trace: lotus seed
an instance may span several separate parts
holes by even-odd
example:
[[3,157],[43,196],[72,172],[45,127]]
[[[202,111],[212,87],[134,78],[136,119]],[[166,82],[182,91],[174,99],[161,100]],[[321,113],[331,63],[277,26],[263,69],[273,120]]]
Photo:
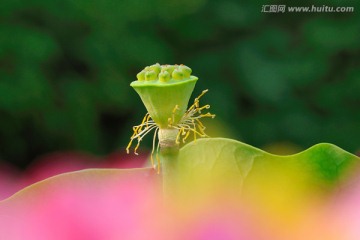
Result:
[[171,75],[175,68],[175,66],[171,65],[163,65],[162,67],[162,71],[166,71]]
[[137,74],[137,79],[140,81],[144,81],[145,79],[145,73],[146,73],[144,70],[142,71],[141,72]]
[[162,82],[166,82],[170,80],[171,78],[171,77],[168,71],[162,71],[159,75],[159,80]]
[[149,71],[147,71],[145,75],[145,80],[147,81],[156,80],[157,78],[157,73],[155,71],[151,70]]
[[184,78],[189,78],[192,72],[191,68],[188,67],[184,65],[180,65],[178,69],[183,73]]
[[159,63],[157,63],[149,67],[149,69],[154,71],[155,72],[157,73],[155,74],[159,74],[161,70],[161,67]]
[[175,69],[172,73],[172,78],[176,80],[181,80],[183,79],[183,75],[182,71],[178,70],[180,69]]

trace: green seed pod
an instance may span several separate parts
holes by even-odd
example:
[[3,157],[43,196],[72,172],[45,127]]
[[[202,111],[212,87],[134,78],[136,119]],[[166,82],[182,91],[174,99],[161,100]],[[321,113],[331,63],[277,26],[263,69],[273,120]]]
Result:
[[145,74],[145,80],[147,81],[156,80],[157,78],[157,73],[155,71],[151,70],[149,72],[148,70]]
[[180,65],[178,69],[182,72],[185,79],[189,78],[192,72],[192,69],[184,65]]
[[160,82],[168,82],[171,78],[170,74],[166,71],[161,71],[163,72],[159,73],[159,78]]
[[[154,130],[153,143],[153,147],[150,159],[155,168],[153,155],[156,154],[158,174],[160,171],[160,166],[162,162],[163,175],[169,175],[169,169],[174,166],[174,160],[176,163],[177,154],[179,150],[179,146],[181,142],[185,143],[188,137],[194,135],[194,140],[197,137],[208,137],[204,131],[205,127],[200,120],[201,118],[210,117],[214,119],[215,115],[205,111],[210,108],[210,105],[199,106],[199,99],[208,91],[205,90],[195,99],[193,104],[187,109],[188,102],[198,78],[194,76],[190,76],[191,69],[186,67],[179,68],[178,66],[172,66],[166,65],[167,69],[176,69],[171,73],[163,69],[159,74],[159,79],[154,81],[134,81],[130,84],[139,95],[145,106],[148,111],[140,124],[133,127],[133,133],[126,149],[128,153],[132,145],[133,141],[137,141],[134,151],[135,155],[142,139],[150,132]],[[156,71],[150,70],[145,73],[145,80],[157,78]],[[156,141],[156,136],[158,136],[158,146],[155,151]],[[183,79],[184,71],[187,78]],[[161,159],[158,157],[160,152]],[[173,74],[173,79],[170,78]]]
[[144,81],[145,79],[145,73],[147,73],[143,70],[137,74],[137,79],[140,81]]
[[184,76],[182,72],[183,71],[178,70],[180,69],[175,69],[172,73],[172,78],[176,80],[182,80]]
[[161,67],[159,63],[157,63],[155,64],[150,66],[149,69],[155,71],[158,75],[160,73],[161,69]]
[[[148,81],[135,81],[131,83],[131,85],[139,95],[151,117],[160,128],[169,128],[169,118],[171,118],[173,124],[177,124],[185,113],[186,112],[188,103],[192,92],[198,79],[197,77],[191,76],[188,78],[180,81],[178,80],[169,79],[170,75],[169,71],[162,71],[159,75],[159,81],[149,81],[148,79],[152,79],[154,74],[156,80],[156,74],[154,71],[150,71],[145,74],[145,79]],[[176,70],[175,75],[176,77],[184,75],[178,70]]]

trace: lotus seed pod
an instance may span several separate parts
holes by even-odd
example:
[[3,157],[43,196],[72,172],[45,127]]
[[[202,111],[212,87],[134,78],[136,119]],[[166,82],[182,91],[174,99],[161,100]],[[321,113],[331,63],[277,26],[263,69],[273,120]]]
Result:
[[171,78],[170,74],[166,71],[161,71],[163,72],[159,73],[159,78],[160,82],[168,82]]
[[175,69],[172,73],[172,78],[176,80],[182,80],[184,76],[183,75],[182,71],[178,70],[180,69]]
[[148,70],[145,74],[145,80],[147,81],[156,80],[157,78],[157,73],[155,71],[151,70],[149,72]]
[[[161,68],[162,70],[157,77],[156,71],[152,70],[145,72],[145,81],[135,81],[131,83],[131,85],[139,95],[143,102],[150,116],[159,127],[161,129],[169,128],[169,118],[171,118],[171,122],[176,125],[181,119],[186,112],[188,103],[192,92],[198,79],[197,77],[193,76],[183,79],[183,73],[178,69],[174,70],[171,75],[170,70],[175,69],[175,65],[166,65]],[[159,80],[156,80],[158,76]]]
[[147,73],[143,70],[137,74],[137,79],[140,81],[144,81],[145,79],[145,73]]
[[192,73],[192,69],[184,65],[180,65],[178,69],[183,73],[183,76],[185,79],[190,77],[191,73]]
[[157,73],[155,74],[159,74],[161,70],[161,67],[159,63],[157,63],[149,67],[149,69],[154,71],[155,72]]

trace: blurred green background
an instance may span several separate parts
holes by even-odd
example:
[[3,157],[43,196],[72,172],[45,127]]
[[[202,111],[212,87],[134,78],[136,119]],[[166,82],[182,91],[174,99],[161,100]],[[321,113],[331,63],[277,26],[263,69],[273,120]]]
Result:
[[[125,147],[131,134],[131,126],[139,123],[146,111],[136,93],[129,86],[138,72],[145,66],[156,63],[165,64],[183,63],[191,67],[194,74],[200,78],[194,93],[198,94],[204,89],[210,90],[201,102],[211,104],[213,113],[217,114],[216,120],[207,122],[210,135],[235,138],[258,147],[263,147],[273,143],[290,143],[303,149],[319,142],[331,142],[353,153],[360,148],[360,22],[358,1],[290,1],[184,0],[180,1],[166,0],[143,1],[139,0],[52,0],[2,0],[0,10],[0,159],[11,162],[20,167],[25,167],[37,156],[54,151],[80,150],[96,154],[107,154]],[[355,13],[276,13],[260,13],[263,4],[285,4],[289,6],[327,5],[332,6],[355,6]]]

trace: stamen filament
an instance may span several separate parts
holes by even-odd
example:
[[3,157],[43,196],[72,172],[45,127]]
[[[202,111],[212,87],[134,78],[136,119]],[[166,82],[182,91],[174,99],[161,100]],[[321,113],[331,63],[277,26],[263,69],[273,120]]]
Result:
[[[172,116],[168,118],[168,128],[171,128],[179,130],[176,136],[175,142],[176,144],[185,143],[189,137],[191,133],[193,133],[193,137],[196,142],[197,137],[209,137],[205,132],[206,127],[204,125],[200,120],[202,118],[210,117],[214,119],[215,115],[208,112],[203,114],[200,112],[205,109],[209,109],[211,105],[205,105],[200,107],[199,102],[200,98],[209,90],[205,90],[196,98],[195,98],[194,102],[184,114],[177,123],[175,117],[176,112],[180,109],[178,105],[175,106],[172,112]],[[128,154],[133,141],[137,138],[137,143],[134,149],[134,153],[138,155],[137,151],[143,138],[151,131],[155,129],[153,138],[151,156],[150,155],[151,163],[152,167],[155,168],[154,158],[154,154],[157,161],[157,172],[160,173],[160,160],[159,155],[160,141],[158,141],[157,146],[155,151],[156,137],[159,132],[159,128],[157,124],[152,120],[150,115],[147,112],[140,125],[134,126],[133,129],[133,134],[130,139],[130,141],[126,149]]]

